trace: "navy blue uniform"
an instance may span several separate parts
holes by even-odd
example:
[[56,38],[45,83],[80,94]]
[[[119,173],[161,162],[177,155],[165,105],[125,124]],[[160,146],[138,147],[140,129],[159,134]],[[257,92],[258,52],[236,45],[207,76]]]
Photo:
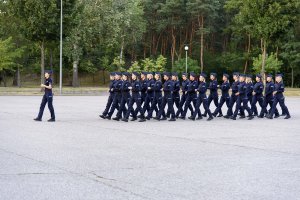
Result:
[[225,81],[225,83],[224,81],[220,87],[222,94],[220,98],[220,101],[217,108],[215,109],[214,114],[215,115],[219,114],[222,115],[222,107],[225,102],[226,102],[227,107],[229,107],[230,98],[229,93],[230,85],[229,81]]
[[[42,102],[41,103],[39,113],[37,118],[40,119],[42,119],[43,114],[45,106],[48,104],[48,107],[51,115],[51,119],[55,120],[55,115],[53,105],[53,96],[52,89],[45,88],[45,92],[43,96]],[[52,80],[53,79],[49,78],[45,80],[44,85],[48,86],[51,85],[52,87]]]
[[192,117],[194,120],[198,112],[199,114],[200,112],[200,117],[201,115],[200,107],[202,103],[206,113],[208,114],[210,118],[212,118],[212,114],[209,108],[208,103],[208,99],[206,95],[207,87],[205,82],[200,82],[198,87],[197,90],[199,92],[197,100],[197,103],[195,108],[195,112],[194,112]]
[[285,104],[285,98],[283,94],[283,93],[285,89],[284,90],[284,85],[281,81],[280,83],[275,83],[275,87],[274,92],[276,92],[276,94],[274,96],[274,100],[272,108],[270,113],[270,117],[274,117],[272,116],[274,115],[277,104],[278,103],[279,103],[283,113],[284,113],[288,116],[290,116],[289,110],[288,109],[286,105]]
[[229,105],[227,113],[227,116],[232,116],[233,114],[233,108],[234,104],[237,100],[238,96],[235,94],[239,91],[238,90],[239,81],[234,81],[236,82],[233,82],[231,86],[232,92],[231,96],[230,97]]
[[255,84],[253,88],[253,92],[255,93],[252,98],[251,107],[252,112],[254,115],[258,115],[257,107],[256,106],[257,101],[262,109],[263,109],[264,105],[264,99],[263,94],[264,86],[262,82],[261,81],[256,83]]
[[128,108],[127,112],[125,116],[125,119],[128,119],[131,112],[133,119],[136,119],[137,117],[137,113],[135,112],[133,106],[135,102],[136,104],[136,109],[139,113],[140,112],[142,119],[144,115],[142,108],[141,107],[141,97],[140,92],[142,88],[140,82],[136,80],[133,80],[131,84],[132,90],[131,88],[132,93],[131,97],[129,101]]
[[121,94],[122,88],[122,80],[115,80],[113,84],[114,98],[112,104],[112,105],[108,114],[107,113],[108,118],[111,118],[112,114],[114,113],[115,109],[119,108],[120,111],[120,106],[122,98],[122,92]]
[[[113,86],[115,82],[115,80],[111,80],[113,81],[110,81],[109,90],[109,95],[105,109],[102,114],[104,116],[106,116],[108,113],[113,101],[115,94],[114,89],[113,91]],[[118,105],[117,108],[118,110]]]
[[[187,92],[187,96],[183,112],[182,113],[181,117],[184,118],[186,117],[186,114],[188,109],[191,105],[192,101],[195,108],[197,104],[197,95],[196,91],[198,87],[198,82],[194,80],[195,81],[191,81],[188,86]],[[200,114],[199,116],[201,116],[201,114],[202,113],[197,113]],[[195,114],[194,112],[193,114]]]
[[[207,100],[208,102],[208,108],[213,100],[215,105],[217,109],[218,105],[218,94],[217,90],[218,88],[218,84],[217,80],[212,80],[214,81],[211,81],[208,88],[210,91],[210,93]],[[204,115],[205,115],[208,113],[205,111]]]
[[122,111],[124,116],[125,116],[127,112],[126,105],[125,107],[126,103],[128,107],[129,103],[129,101],[131,97],[130,93],[130,89],[128,87],[132,86],[131,85],[129,81],[128,80],[124,80],[122,83],[121,92],[122,96],[120,106],[116,116],[117,116],[118,119],[122,118]]
[[[270,113],[273,106],[274,98],[273,94],[275,87],[274,83],[271,81],[266,83],[266,88],[265,92],[264,105],[262,110],[260,114],[260,117],[262,117],[266,114],[269,114]],[[275,116],[279,116],[279,113],[276,107],[275,109],[275,113],[274,111]],[[269,104],[270,108],[269,112],[268,113],[267,107]]]
[[253,83],[251,82],[247,83],[246,82],[247,88],[247,92],[246,90],[247,94],[248,100],[251,106],[253,95],[252,95],[254,88]]
[[171,116],[171,119],[175,120],[175,112],[173,106],[173,98],[172,94],[174,90],[174,85],[173,81],[169,80],[167,80],[163,85],[164,97],[163,95],[162,102],[160,108],[159,113],[157,117],[159,120],[161,117],[166,118],[165,112],[164,110],[167,103],[168,105],[167,113],[168,112],[169,112]]
[[156,80],[151,79],[147,81],[147,92],[146,97],[143,108],[143,113],[147,112],[145,111],[150,111],[152,100],[153,102],[154,97],[155,81]]
[[158,79],[155,83],[154,87],[153,91],[154,89],[154,97],[152,102],[151,105],[150,111],[148,113],[147,118],[152,118],[153,111],[158,107],[159,108],[162,102],[162,82],[159,80]]
[[[182,81],[181,85],[182,85],[181,91],[182,89],[182,95],[180,100],[179,107],[176,113],[176,117],[177,117],[181,114],[182,116],[183,108],[183,107],[186,101],[187,97],[187,93],[188,87],[190,83],[190,81],[186,79],[187,80]],[[193,109],[192,105],[189,104],[189,107],[188,107],[192,114],[193,114]]]
[[238,86],[238,92],[239,94],[237,96],[236,107],[235,111],[233,115],[234,119],[237,115],[239,110],[241,110],[241,107],[243,110],[247,110],[247,111],[249,114],[249,116],[252,116],[252,114],[251,110],[248,105],[247,87],[247,86],[245,82],[240,82]]
[[[147,93],[147,80],[145,79],[146,80],[142,80],[140,81],[141,89],[141,93],[140,91],[141,95],[140,93],[141,97],[141,104],[142,106],[145,101],[147,95],[146,91]],[[136,116],[139,111],[136,109],[135,110],[135,111]],[[145,111],[147,110],[149,113],[149,110],[146,109]]]

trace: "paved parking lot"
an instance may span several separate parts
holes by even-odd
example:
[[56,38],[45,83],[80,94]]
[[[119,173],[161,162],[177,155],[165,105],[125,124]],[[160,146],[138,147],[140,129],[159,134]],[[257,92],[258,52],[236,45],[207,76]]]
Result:
[[128,199],[175,200],[291,200],[300,199],[300,98],[290,97],[285,100],[293,118],[286,120],[282,118],[271,120],[266,119],[242,120],[235,121],[217,118],[209,122],[203,120],[199,121],[179,120],[175,122],[162,121],[158,122],[153,120],[145,123],[133,122],[126,123],[100,119],[98,116],[104,108],[107,96],[74,97],[70,96],[58,96],[54,98],[54,105],[58,122],[50,123],[46,121],[49,117],[49,112],[46,107],[43,122],[36,122],[32,120],[37,114],[41,98],[40,96],[0,96],[0,200],[28,199],[83,200],[124,200]]

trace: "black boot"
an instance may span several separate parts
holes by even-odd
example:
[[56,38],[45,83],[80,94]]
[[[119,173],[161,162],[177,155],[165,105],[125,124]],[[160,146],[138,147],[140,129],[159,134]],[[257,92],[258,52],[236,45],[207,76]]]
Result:
[[42,119],[40,118],[36,118],[33,120],[38,121],[42,121]]
[[52,118],[47,121],[49,122],[55,122],[55,120],[56,119]]

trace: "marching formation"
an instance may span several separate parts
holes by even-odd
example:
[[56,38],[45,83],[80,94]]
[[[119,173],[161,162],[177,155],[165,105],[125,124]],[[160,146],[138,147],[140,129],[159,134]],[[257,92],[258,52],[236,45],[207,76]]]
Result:
[[[150,119],[176,121],[177,118],[186,120],[188,109],[191,114],[188,119],[192,120],[207,118],[208,122],[215,117],[222,117],[236,121],[238,114],[240,118],[246,118],[245,110],[249,121],[255,117],[272,119],[280,116],[276,106],[279,103],[283,114],[287,120],[291,117],[288,109],[285,104],[284,89],[282,74],[276,74],[274,83],[272,74],[267,75],[265,92],[261,74],[255,75],[255,83],[252,82],[252,75],[240,74],[236,72],[232,75],[233,81],[230,86],[230,76],[227,74],[223,74],[221,86],[218,83],[216,73],[210,73],[209,77],[204,73],[201,73],[198,79],[196,74],[192,72],[189,74],[183,72],[181,84],[179,80],[178,73],[160,72],[153,73],[143,72],[140,74],[136,72],[130,73],[126,72],[122,73],[118,72],[114,72],[110,74],[109,96],[106,107],[100,117],[104,119],[122,120],[127,123],[131,115],[131,121],[139,120],[139,122],[144,122]],[[222,108],[226,102],[227,112],[223,117]],[[216,108],[214,111],[210,110],[210,105],[212,100]],[[201,103],[204,109],[203,115],[200,109]],[[222,91],[219,99],[218,89]],[[257,102],[261,109],[258,113]],[[112,118],[115,111],[117,111],[116,116]],[[153,112],[157,114],[153,118]],[[207,90],[209,90],[209,95],[207,96]],[[207,83],[208,78],[211,80]],[[231,88],[231,95],[229,92]]]

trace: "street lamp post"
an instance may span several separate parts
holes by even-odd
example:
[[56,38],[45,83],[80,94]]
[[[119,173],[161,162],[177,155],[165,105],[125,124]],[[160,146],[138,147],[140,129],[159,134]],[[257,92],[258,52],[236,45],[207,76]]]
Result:
[[62,32],[63,24],[62,26],[63,12],[63,5],[62,0],[60,1],[61,5],[61,11],[60,15],[61,13],[60,20],[60,80],[59,84],[60,96],[62,93]]
[[186,54],[186,70],[185,70],[187,74],[187,57],[188,49],[189,49],[188,45],[185,45],[184,50],[185,48]]

